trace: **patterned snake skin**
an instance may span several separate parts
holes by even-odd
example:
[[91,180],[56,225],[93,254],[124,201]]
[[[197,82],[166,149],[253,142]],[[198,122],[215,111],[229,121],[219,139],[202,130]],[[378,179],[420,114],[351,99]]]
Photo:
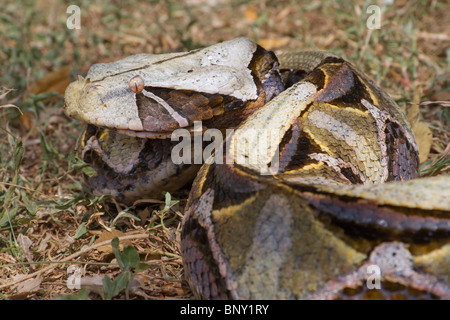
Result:
[[[181,247],[187,280],[197,298],[212,299],[450,299],[450,181],[448,177],[418,178],[418,149],[411,129],[402,112],[387,94],[351,64],[336,56],[321,52],[305,52],[282,55],[278,57],[243,37],[199,50],[161,55],[135,55],[113,63],[93,65],[87,76],[71,84],[66,92],[66,114],[89,124],[80,141],[80,154],[98,173],[87,180],[95,194],[112,194],[127,204],[144,197],[160,197],[163,191],[172,192],[194,179],[184,215]],[[169,139],[176,129],[183,129],[194,136],[213,128],[218,130],[235,129],[205,162],[197,163],[194,152],[187,158],[189,163],[178,163],[172,159],[179,140]],[[206,150],[209,142],[200,140],[200,146]],[[200,131],[194,128],[201,121]]]

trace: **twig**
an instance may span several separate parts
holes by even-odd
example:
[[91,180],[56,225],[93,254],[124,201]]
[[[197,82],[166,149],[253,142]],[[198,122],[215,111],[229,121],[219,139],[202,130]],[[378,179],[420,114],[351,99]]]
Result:
[[36,190],[22,186],[16,184],[4,182],[0,182],[0,184],[11,186],[13,186],[17,188],[19,188],[32,192],[36,192],[42,195],[46,195],[45,194],[37,190]]
[[[50,265],[39,270],[33,273],[27,275],[17,280],[1,285],[0,286],[0,290],[15,285],[19,283],[37,276],[45,272],[50,271],[55,268],[60,264],[71,263],[71,260],[73,260],[79,256],[87,252],[102,246],[110,244],[111,239],[109,239],[81,250],[67,257],[55,262]],[[139,234],[135,235],[130,235],[118,237],[120,241],[121,240],[125,240],[142,239],[148,238],[148,234]]]

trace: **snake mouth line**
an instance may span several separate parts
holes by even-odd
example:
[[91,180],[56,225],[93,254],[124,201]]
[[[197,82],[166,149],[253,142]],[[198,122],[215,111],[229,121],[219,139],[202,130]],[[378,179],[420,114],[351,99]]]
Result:
[[127,129],[116,129],[119,134],[127,135],[133,137],[141,138],[146,139],[165,139],[170,138],[174,136],[174,134],[178,136],[178,131],[182,135],[186,135],[187,132],[190,135],[202,134],[206,129],[204,126],[193,125],[188,127],[175,129],[171,131],[162,131],[158,132],[146,131],[135,131]]

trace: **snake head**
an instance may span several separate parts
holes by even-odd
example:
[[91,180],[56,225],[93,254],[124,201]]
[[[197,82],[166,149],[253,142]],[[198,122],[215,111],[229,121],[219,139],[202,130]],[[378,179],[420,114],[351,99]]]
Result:
[[261,79],[255,81],[259,66],[254,67],[256,59],[267,52],[248,39],[239,38],[194,51],[163,54],[137,54],[114,62],[96,64],[91,67],[85,78],[80,77],[67,88],[65,96],[65,111],[67,115],[80,121],[100,127],[120,130],[122,133],[142,137],[150,137],[154,134],[169,133],[178,128],[192,127],[194,121],[206,120],[243,106],[248,102],[257,100],[262,91],[260,85],[264,82],[266,73]]

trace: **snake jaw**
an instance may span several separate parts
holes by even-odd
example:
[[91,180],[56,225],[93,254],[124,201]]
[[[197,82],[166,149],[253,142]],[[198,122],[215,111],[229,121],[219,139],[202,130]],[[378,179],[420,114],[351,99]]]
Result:
[[128,123],[128,129],[134,131],[143,131],[142,121],[139,119],[131,119]]
[[[259,89],[250,66],[258,47],[255,43],[245,38],[238,38],[205,48],[188,52],[161,54],[138,54],[113,62],[96,64],[91,67],[85,78],[81,78],[69,85],[66,91],[66,114],[78,120],[101,127],[139,132],[171,131],[175,129],[187,127],[197,120],[204,120],[199,114],[209,112],[213,115],[212,107],[204,104],[205,99],[217,96],[227,97],[228,100],[240,101],[244,104],[249,101],[255,101],[259,96]],[[198,105],[175,99],[176,108],[169,100],[174,98],[169,97],[162,98],[153,91],[162,90],[169,95],[173,92],[177,93],[194,92],[204,96],[206,98],[196,100]],[[139,135],[148,135],[147,132]]]

